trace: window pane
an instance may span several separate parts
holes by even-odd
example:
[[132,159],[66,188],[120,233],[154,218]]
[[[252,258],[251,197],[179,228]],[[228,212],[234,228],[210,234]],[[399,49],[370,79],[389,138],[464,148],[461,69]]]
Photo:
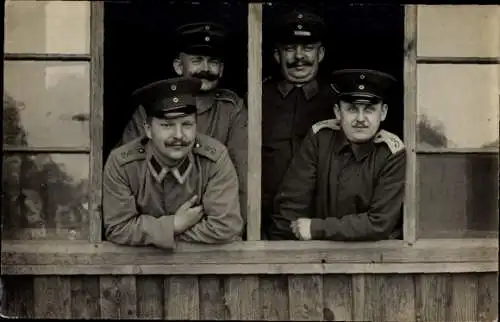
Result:
[[498,236],[498,226],[499,222],[498,209],[498,154],[473,154],[449,155],[418,155],[419,179],[419,238],[474,237]]
[[84,54],[89,53],[90,33],[90,1],[24,1],[6,1],[5,8],[5,53],[61,53]]
[[500,56],[500,5],[421,5],[418,8],[418,32],[417,55],[422,56],[463,57],[496,57]]
[[83,240],[88,238],[88,225],[89,159],[88,155],[75,155],[41,154],[33,155],[19,154],[10,154],[3,157],[3,171],[2,186],[4,191],[2,224],[3,230],[3,239],[49,239],[60,240],[73,239]]
[[89,68],[88,63],[34,62],[7,61],[4,65],[4,145],[25,145],[33,147],[89,147],[89,113],[90,109],[89,86]]
[[496,143],[498,147],[499,89],[499,65],[418,65],[417,70],[417,87],[418,95],[417,99],[418,111],[417,129],[418,143],[417,148],[474,148],[489,147]]

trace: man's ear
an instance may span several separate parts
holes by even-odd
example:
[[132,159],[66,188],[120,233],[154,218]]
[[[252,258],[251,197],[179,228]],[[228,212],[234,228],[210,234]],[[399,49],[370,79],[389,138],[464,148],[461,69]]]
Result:
[[322,44],[319,48],[319,54],[318,52],[319,57],[317,58],[319,58],[319,62],[322,62],[324,58],[326,49],[325,48]]
[[279,65],[281,61],[280,55],[280,52],[278,48],[275,48],[273,52],[273,56],[275,60]]
[[183,65],[179,54],[179,57],[175,58],[173,62],[173,66],[174,70],[175,71],[177,75],[182,76],[183,72]]
[[339,120],[341,119],[340,107],[338,103],[335,103],[334,106],[334,110],[335,118]]
[[388,110],[388,105],[384,103],[381,108],[382,115],[381,116],[381,121],[384,121],[386,119]]

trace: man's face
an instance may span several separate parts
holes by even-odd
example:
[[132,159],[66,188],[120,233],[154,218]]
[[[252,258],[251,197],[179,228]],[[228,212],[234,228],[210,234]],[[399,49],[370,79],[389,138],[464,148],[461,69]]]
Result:
[[315,43],[303,44],[280,44],[274,53],[274,58],[280,65],[282,74],[287,81],[296,84],[301,84],[306,83],[312,80],[316,77],[320,62],[324,59],[325,49],[319,41]]
[[202,84],[201,91],[209,91],[215,89],[217,86],[219,81],[223,74],[224,64],[220,58],[198,55],[193,55],[184,53],[180,53],[179,57],[174,60],[174,70],[179,76],[194,77],[198,78],[202,80]]
[[167,119],[152,117],[145,125],[146,134],[160,153],[173,161],[178,161],[183,159],[191,150],[195,141],[196,135],[196,118],[195,114],[190,114],[192,115],[183,116],[171,119]]
[[341,124],[342,129],[349,141],[356,143],[360,143],[365,142],[374,137],[378,130],[381,122],[385,120],[387,113],[387,105],[380,102],[372,104],[368,103],[351,103],[346,101],[340,100],[339,104],[335,104],[334,111],[337,119],[339,119]]

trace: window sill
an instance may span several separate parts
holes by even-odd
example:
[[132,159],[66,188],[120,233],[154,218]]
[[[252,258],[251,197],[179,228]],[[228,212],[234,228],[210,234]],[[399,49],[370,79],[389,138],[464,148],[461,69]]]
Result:
[[179,244],[173,253],[154,248],[118,246],[108,242],[93,244],[81,241],[2,241],[1,254],[1,263],[2,275],[149,275],[153,274],[170,275],[243,274],[338,274],[427,273],[498,272],[498,239],[425,239],[409,245],[402,241],[385,241],[369,243],[350,243],[319,241],[304,242],[296,241],[270,241],[240,242],[224,245]]

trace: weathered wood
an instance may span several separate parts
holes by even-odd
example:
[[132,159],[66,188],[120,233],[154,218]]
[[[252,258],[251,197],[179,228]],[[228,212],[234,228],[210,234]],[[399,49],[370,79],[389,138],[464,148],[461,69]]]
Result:
[[477,313],[478,321],[492,321],[498,318],[498,305],[499,301],[498,290],[498,273],[493,274],[478,274],[478,285],[477,308]]
[[[257,276],[200,276],[200,282],[196,276],[115,276],[88,277],[80,276],[47,278],[37,277],[40,288],[36,293],[40,297],[33,302],[33,277],[6,277],[6,290],[10,315],[21,317],[28,315],[35,317],[51,316],[55,317],[90,318],[95,317],[134,318],[136,311],[139,318],[168,319],[184,320],[191,319],[223,319],[246,320],[252,319],[293,320],[417,321],[492,321],[498,313],[497,273],[469,274],[426,274],[415,276],[403,274],[397,275],[360,275]],[[163,292],[171,297],[164,299]],[[164,277],[168,281],[162,286]]]
[[123,276],[119,277],[111,276],[101,276],[100,281],[100,294],[101,316],[103,318],[128,319],[136,316],[136,290],[135,277],[131,276]]
[[323,320],[323,277],[315,275],[297,276],[290,275],[288,280],[289,290],[289,308],[290,320],[309,321],[319,321]]
[[270,276],[261,275],[259,279],[260,287],[260,293],[259,295],[261,311],[261,319],[271,321],[280,321],[289,320],[288,293],[288,278],[286,275]]
[[260,316],[259,289],[259,281],[257,276],[228,276],[225,281],[224,290],[225,319],[238,320],[258,320]]
[[424,273],[445,273],[494,272],[498,271],[498,262],[492,262],[432,263],[354,263],[316,264],[301,263],[297,264],[183,264],[133,265],[126,264],[122,265],[73,265],[69,266],[51,265],[2,265],[2,275],[123,275],[156,275],[168,273],[168,275],[204,275],[208,274],[221,275],[230,275],[237,274],[248,275],[263,274],[270,275],[293,274],[377,274],[397,273],[401,274]]
[[100,318],[100,308],[98,299],[100,295],[99,278],[94,276],[80,276],[71,278],[71,318],[83,319]]
[[4,60],[11,61],[59,61],[71,62],[78,61],[90,61],[91,59],[90,54],[76,54],[46,53],[4,53]]
[[102,218],[101,213],[102,191],[103,148],[103,125],[104,113],[103,109],[104,91],[104,8],[104,1],[92,1],[91,6],[91,76],[90,137],[90,184],[91,188],[89,198],[89,241],[93,243],[101,241],[102,235]]
[[452,285],[452,292],[451,296],[452,308],[449,312],[450,313],[446,320],[453,321],[475,321],[477,317],[478,280],[476,274],[454,274],[451,279]]
[[384,309],[384,321],[415,321],[415,299],[414,280],[412,275],[399,275],[392,275],[386,276],[378,275],[377,278],[384,280],[384,290],[382,294]]
[[352,275],[325,275],[323,278],[323,292],[324,296],[323,309],[323,316],[325,321],[349,321],[353,320],[353,289]]
[[199,301],[199,288],[198,277],[194,276],[173,276],[165,278],[164,286],[165,284],[165,316],[166,316],[172,319],[183,319],[194,320],[199,319],[199,310],[200,306]]
[[1,278],[4,283],[4,297],[6,312],[1,312],[9,317],[20,318],[31,318],[35,317],[34,310],[34,291],[33,289],[34,285],[34,276],[9,276]]
[[260,240],[261,212],[261,151],[262,133],[261,129],[262,119],[262,57],[261,53],[262,31],[262,3],[248,3],[248,92],[247,96],[248,118],[248,136],[248,160],[247,223],[247,240]]
[[417,321],[446,321],[450,304],[451,296],[451,283],[449,274],[426,274],[415,277],[415,315]]
[[65,276],[36,276],[33,281],[34,299],[34,315],[38,318],[53,318],[64,319],[71,318],[71,277]]
[[500,64],[500,58],[494,57],[428,57],[418,56],[417,59],[417,63],[422,64],[476,64],[480,65],[487,64]]
[[497,147],[473,148],[437,148],[432,147],[428,148],[418,148],[417,146],[416,152],[419,154],[466,154],[470,153],[479,154],[499,154],[499,148]]
[[199,277],[200,307],[200,319],[205,320],[225,320],[224,293],[224,281],[222,277],[214,275],[208,275]]
[[164,278],[161,276],[136,276],[137,300],[137,317],[140,319],[163,319],[164,295]]
[[78,241],[71,242],[43,241],[3,241],[1,261],[2,267],[13,265],[59,265],[63,266],[78,265],[137,265],[157,265],[222,264],[295,264],[304,263],[315,264],[364,263],[452,263],[483,262],[498,263],[498,239],[466,239],[430,239],[417,241],[413,246],[407,246],[401,241],[385,241],[370,243],[342,243],[318,241],[304,242],[297,241],[271,242],[267,241],[243,242],[221,245],[180,244],[173,253],[154,248],[117,246],[110,243],[90,244]]
[[417,35],[417,5],[405,5],[405,20],[404,31],[405,35],[404,44],[404,62],[403,64],[404,72],[404,141],[407,149],[406,164],[406,174],[405,191],[404,210],[403,233],[404,238],[408,243],[412,244],[417,240],[418,222],[417,216],[418,212],[417,196],[417,189],[418,167],[417,167],[415,151],[417,134],[416,131],[417,105],[417,74],[416,57]]

